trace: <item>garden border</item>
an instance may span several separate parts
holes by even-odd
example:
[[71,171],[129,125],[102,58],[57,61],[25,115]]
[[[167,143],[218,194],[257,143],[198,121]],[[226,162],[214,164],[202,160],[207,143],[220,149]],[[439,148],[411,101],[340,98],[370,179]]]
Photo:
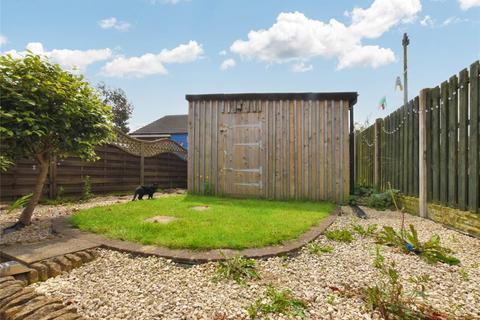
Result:
[[252,248],[240,250],[224,249],[217,249],[205,251],[197,251],[185,249],[171,249],[164,247],[149,245],[144,245],[128,241],[107,238],[106,236],[83,231],[75,228],[69,223],[66,217],[60,217],[52,220],[52,228],[53,232],[69,237],[83,239],[98,244],[99,247],[144,256],[157,256],[173,260],[175,262],[185,264],[197,264],[225,260],[237,256],[243,256],[248,258],[261,259],[283,255],[291,255],[298,251],[306,244],[314,240],[324,232],[336,219],[341,211],[341,207],[336,207],[330,215],[322,219],[319,224],[315,225],[296,239],[285,241],[284,244],[264,247],[260,248]]

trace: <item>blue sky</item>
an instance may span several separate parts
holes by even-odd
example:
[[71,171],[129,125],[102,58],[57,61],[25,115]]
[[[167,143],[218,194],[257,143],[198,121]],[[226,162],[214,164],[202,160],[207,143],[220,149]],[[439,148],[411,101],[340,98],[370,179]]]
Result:
[[[385,116],[402,104],[403,93],[394,91],[395,78],[402,75],[402,34],[407,31],[410,37],[409,56],[409,89],[411,98],[422,88],[439,84],[480,57],[480,0],[368,0],[364,1],[290,0],[146,0],[118,1],[108,0],[56,1],[1,0],[0,51],[20,54],[27,48],[43,54],[68,68],[75,64],[93,85],[103,80],[108,86],[124,88],[135,109],[130,127],[137,128],[164,115],[187,113],[185,94],[200,93],[253,92],[356,91],[360,94],[356,108],[355,121],[362,122]],[[382,112],[376,105],[383,96],[387,97],[388,108]]]

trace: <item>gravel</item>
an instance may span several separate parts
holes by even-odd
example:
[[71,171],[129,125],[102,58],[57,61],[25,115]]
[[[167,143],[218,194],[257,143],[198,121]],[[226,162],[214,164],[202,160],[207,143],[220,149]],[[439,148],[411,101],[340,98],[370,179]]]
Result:
[[[351,288],[355,290],[371,286],[379,280],[379,271],[372,266],[376,246],[371,237],[364,238],[356,234],[353,243],[341,243],[328,240],[322,235],[315,241],[321,244],[334,246],[334,252],[314,256],[304,249],[294,258],[277,257],[257,262],[257,268],[262,280],[248,282],[243,286],[227,280],[214,282],[216,263],[211,263],[187,267],[176,264],[166,259],[155,257],[135,257],[128,254],[106,250],[99,250],[100,256],[94,261],[70,272],[34,286],[37,291],[71,301],[81,315],[91,319],[247,319],[246,308],[265,292],[269,283],[280,289],[289,288],[298,297],[308,301],[307,319],[379,319],[378,315],[368,310],[361,298],[356,295],[339,294],[338,289]],[[441,236],[442,243],[455,251],[455,256],[463,262],[458,266],[450,266],[440,263],[433,265],[428,264],[415,255],[406,255],[393,248],[383,247],[381,251],[387,261],[395,261],[406,290],[412,290],[412,284],[407,280],[412,276],[427,274],[432,278],[426,285],[426,297],[422,300],[438,309],[466,319],[480,319],[480,240],[459,233],[427,220],[406,214],[406,224],[412,223],[416,226],[420,238],[425,240],[435,233]],[[387,225],[399,228],[402,214],[395,212],[379,212],[364,208],[369,216],[368,220],[357,219],[346,207],[345,213],[336,220],[330,229],[349,228],[355,223],[365,226],[372,224]],[[270,319],[286,319],[280,315],[272,315]]]

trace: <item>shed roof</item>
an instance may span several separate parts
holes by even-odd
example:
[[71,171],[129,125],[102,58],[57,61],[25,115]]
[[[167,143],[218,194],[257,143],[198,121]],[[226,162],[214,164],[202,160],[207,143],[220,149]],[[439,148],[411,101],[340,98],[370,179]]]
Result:
[[216,100],[243,99],[252,99],[275,100],[287,100],[291,99],[314,100],[338,100],[343,99],[348,100],[351,107],[357,102],[358,92],[352,92],[298,92],[296,93],[248,93],[212,94],[208,94],[186,95],[186,100],[191,101]]
[[161,118],[131,133],[132,134],[146,134],[144,135],[153,134],[162,134],[169,133],[167,134],[182,133],[188,133],[188,115],[169,115]]

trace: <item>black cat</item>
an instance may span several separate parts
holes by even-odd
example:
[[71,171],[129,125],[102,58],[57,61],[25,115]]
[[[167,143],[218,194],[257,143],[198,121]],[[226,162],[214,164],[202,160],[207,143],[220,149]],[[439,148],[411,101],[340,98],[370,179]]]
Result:
[[134,197],[133,197],[132,201],[136,200],[136,199],[138,195],[138,200],[142,200],[144,195],[148,194],[148,199],[152,199],[153,197],[153,195],[156,191],[158,187],[158,184],[156,183],[153,184],[148,186],[140,186],[135,189]]

